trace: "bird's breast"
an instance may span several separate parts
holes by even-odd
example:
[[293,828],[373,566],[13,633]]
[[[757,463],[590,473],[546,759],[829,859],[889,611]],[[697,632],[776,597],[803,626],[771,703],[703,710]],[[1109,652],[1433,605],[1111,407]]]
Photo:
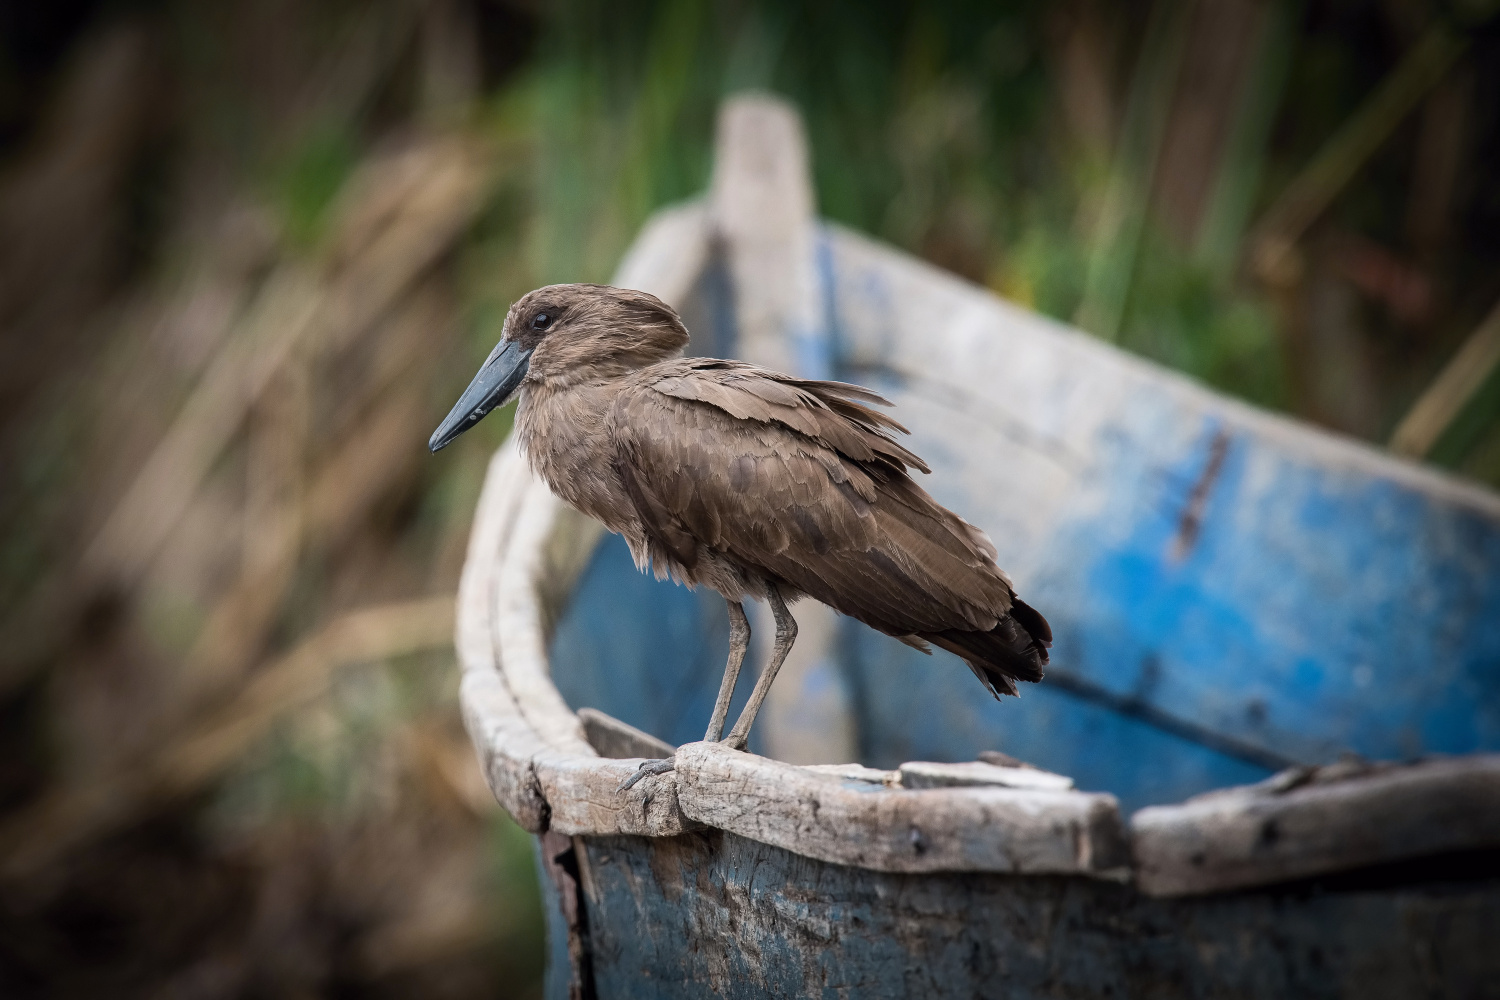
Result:
[[628,535],[639,534],[638,521],[614,467],[614,448],[607,431],[605,417],[612,397],[592,386],[556,392],[532,392],[523,397],[517,417],[517,429],[522,447],[534,472],[546,482],[553,493],[580,511],[602,522],[609,530]]

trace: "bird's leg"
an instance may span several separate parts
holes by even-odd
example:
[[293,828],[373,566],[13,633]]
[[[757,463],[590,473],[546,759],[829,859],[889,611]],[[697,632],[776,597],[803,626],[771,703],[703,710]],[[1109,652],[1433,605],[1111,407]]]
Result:
[[721,739],[732,697],[747,650],[751,634],[749,623],[741,602],[726,599],[730,628],[730,649],[719,691],[708,728],[704,737],[704,742],[715,742]]
[[[726,599],[730,625],[730,650],[718,696],[704,741],[711,742],[718,741],[721,737],[735,686],[747,651],[751,633],[749,624],[741,602]],[[620,791],[628,790],[648,775],[659,775],[675,769],[675,757],[643,762],[619,787]]]
[[769,584],[767,590],[767,599],[772,609],[776,624],[776,639],[771,657],[757,681],[750,698],[730,734],[723,742],[735,750],[743,750],[747,742],[749,731],[776,675],[790,651],[797,635],[797,625],[774,584]]

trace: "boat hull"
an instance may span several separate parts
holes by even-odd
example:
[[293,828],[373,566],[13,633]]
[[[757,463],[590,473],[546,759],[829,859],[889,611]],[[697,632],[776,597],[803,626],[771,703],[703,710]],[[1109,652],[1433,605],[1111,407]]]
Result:
[[1291,884],[1268,890],[1185,899],[1152,899],[1125,885],[1087,878],[960,873],[922,874],[875,873],[814,860],[723,831],[711,830],[667,838],[581,837],[565,843],[578,857],[593,990],[600,1000],[843,996],[865,998],[1088,998],[1380,998],[1500,996],[1500,950],[1492,947],[1500,918],[1500,872],[1476,880],[1475,859]]

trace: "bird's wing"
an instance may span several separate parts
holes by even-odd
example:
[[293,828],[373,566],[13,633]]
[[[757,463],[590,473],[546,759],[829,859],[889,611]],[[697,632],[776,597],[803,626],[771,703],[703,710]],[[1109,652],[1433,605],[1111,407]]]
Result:
[[774,577],[893,636],[992,629],[1011,610],[1013,594],[986,536],[933,501],[905,472],[908,467],[927,470],[922,461],[888,435],[900,425],[862,404],[885,401],[861,387],[794,379],[739,363],[690,360],[649,368],[620,392],[608,417],[617,470],[652,541],[690,567],[704,546]]

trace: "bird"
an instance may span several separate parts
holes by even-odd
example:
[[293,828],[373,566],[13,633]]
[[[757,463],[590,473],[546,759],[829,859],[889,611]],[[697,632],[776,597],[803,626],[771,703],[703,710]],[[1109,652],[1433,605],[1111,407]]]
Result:
[[[647,292],[594,284],[558,284],[532,290],[510,306],[497,344],[428,443],[435,454],[493,410],[517,398],[515,433],[531,468],[559,498],[624,537],[638,569],[689,587],[708,587],[724,597],[729,612],[730,652],[704,740],[744,750],[752,724],[798,633],[788,605],[806,597],[925,652],[935,645],[961,657],[992,696],[1017,695],[1016,681],[1041,681],[1053,638],[1047,619],[1019,598],[987,535],[935,501],[910,475],[931,469],[896,437],[909,431],[876,407],[891,403],[868,388],[842,382],[799,378],[737,360],[682,356],[690,335],[676,310]],[[775,640],[770,657],[729,736],[721,736],[751,633],[743,605],[748,598],[766,601],[775,619]],[[643,763],[620,788],[675,767],[671,757]]]

